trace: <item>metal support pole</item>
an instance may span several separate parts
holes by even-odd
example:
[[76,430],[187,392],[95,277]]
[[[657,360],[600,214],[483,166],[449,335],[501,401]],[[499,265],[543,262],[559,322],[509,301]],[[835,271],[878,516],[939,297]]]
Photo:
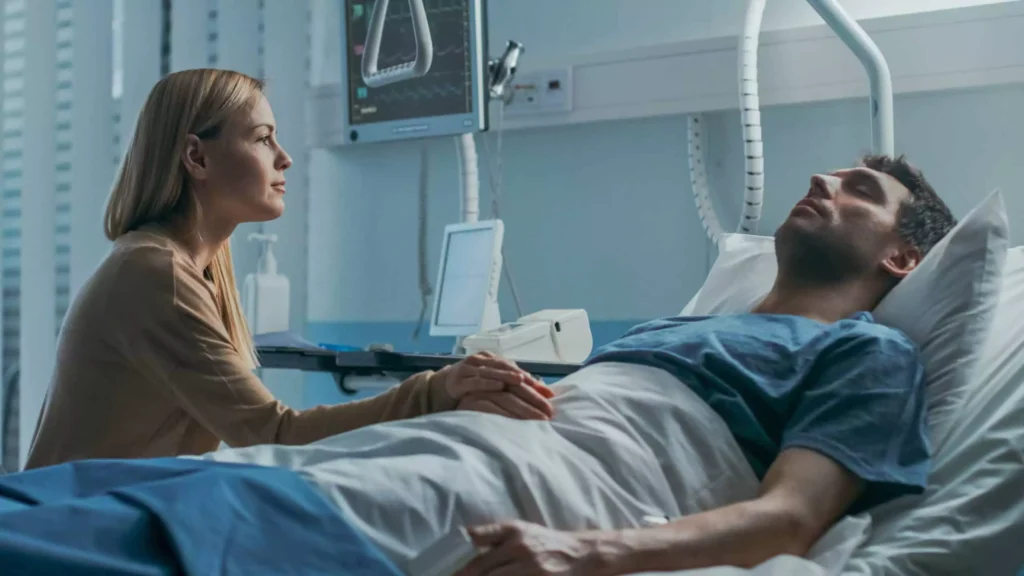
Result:
[[880,50],[858,23],[845,12],[837,0],[808,0],[808,2],[825,21],[842,41],[851,49],[865,67],[870,81],[870,102],[872,149],[875,153],[894,155],[893,91],[890,70]]

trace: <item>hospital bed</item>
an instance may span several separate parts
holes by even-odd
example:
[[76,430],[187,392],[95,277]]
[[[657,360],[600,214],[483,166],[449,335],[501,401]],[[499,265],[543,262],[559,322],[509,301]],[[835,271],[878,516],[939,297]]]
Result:
[[[563,529],[633,527],[649,516],[675,517],[756,495],[757,482],[720,419],[689,397],[688,389],[660,370],[634,366],[600,366],[571,374],[557,384],[556,417],[549,426],[474,413],[451,413],[365,428],[299,449],[268,446],[214,453],[206,459],[292,468],[314,485],[401,567],[423,549],[463,525],[516,517]],[[676,572],[675,576],[789,575],[908,576],[923,574],[1015,574],[1024,564],[1024,438],[1024,247],[1009,250],[998,280],[1001,285],[978,366],[946,431],[935,443],[933,472],[925,494],[905,497],[836,524],[804,558],[778,556],[751,570],[722,567]]]
[[[720,418],[668,373],[648,367],[606,364],[575,372],[557,383],[556,418],[549,424],[513,420],[483,413],[453,412],[372,426],[300,447],[267,446],[217,451],[200,459],[292,470],[319,494],[360,534],[402,567],[431,543],[464,525],[516,517],[564,529],[592,527],[615,528],[639,526],[650,516],[675,517],[757,495],[757,479]],[[1000,276],[1001,288],[978,368],[945,436],[935,446],[933,474],[924,495],[905,497],[858,516],[845,518],[820,539],[806,558],[778,556],[750,570],[722,567],[676,572],[673,576],[912,576],[930,574],[1014,575],[1024,562],[1024,434],[1024,247],[1010,250]],[[322,509],[316,522],[287,517],[291,541],[322,541],[326,524]],[[253,506],[252,493],[221,491],[217,499]],[[255,509],[249,523],[276,525],[277,519]],[[291,558],[296,572],[320,558]],[[730,261],[729,244],[716,267]],[[279,491],[270,500],[290,499]],[[714,270],[705,288],[716,282]],[[119,474],[115,462],[109,474]]]
[[[756,495],[757,482],[719,419],[703,410],[671,376],[654,369],[615,365],[576,373],[557,384],[556,418],[549,427],[476,413],[452,413],[367,428],[298,449],[265,446],[208,455],[213,460],[291,467],[310,481],[400,566],[431,543],[462,525],[505,517],[523,518],[559,528],[638,526],[648,515],[676,516]],[[924,495],[904,498],[839,523],[818,542],[807,558],[779,556],[750,571],[724,567],[678,572],[675,576],[788,575],[907,576],[922,574],[1014,574],[1024,561],[1019,545],[1024,534],[1024,328],[1024,247],[1010,250],[999,306],[969,398],[962,405],[945,440],[937,445],[932,481]]]
[[[557,384],[556,418],[549,424],[511,420],[483,413],[454,412],[372,426],[301,447],[267,446],[217,451],[200,459],[293,470],[355,529],[402,567],[432,542],[463,525],[517,517],[564,529],[591,527],[615,528],[639,526],[649,515],[675,517],[757,495],[757,480],[721,419],[669,374],[653,368],[608,364],[573,373]],[[1024,499],[1020,498],[1024,487],[1024,247],[1010,250],[996,313],[977,373],[945,439],[936,445],[934,470],[927,491],[841,521],[816,544],[806,559],[780,555],[751,570],[722,567],[676,572],[674,576],[767,576],[774,575],[911,576],[927,574],[1014,574],[1024,562]],[[291,541],[323,540],[326,523],[322,513],[315,523],[287,517]],[[253,507],[252,493],[225,491],[218,485],[218,499]],[[276,524],[277,520],[261,509],[242,522]],[[316,559],[293,558],[296,573]],[[290,498],[279,491],[266,499]],[[119,474],[114,462],[109,475]]]

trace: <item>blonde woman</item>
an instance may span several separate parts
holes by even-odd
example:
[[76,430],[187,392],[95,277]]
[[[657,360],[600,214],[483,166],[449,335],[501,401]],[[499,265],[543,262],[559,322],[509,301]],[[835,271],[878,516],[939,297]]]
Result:
[[257,361],[236,288],[228,239],[238,224],[276,219],[285,210],[285,172],[293,162],[277,140],[274,117],[259,81],[239,73],[217,70],[190,70],[169,75],[156,84],[145,103],[106,210],[105,230],[114,247],[79,293],[65,318],[58,345],[55,373],[26,468],[94,458],[145,458],[198,454],[214,450],[221,441],[233,446],[275,443],[304,444],[370,424],[468,406],[515,417],[543,419],[551,416],[548,389],[512,364],[492,356],[475,356],[435,373],[421,373],[377,397],[357,402],[298,411],[278,403],[252,371]]

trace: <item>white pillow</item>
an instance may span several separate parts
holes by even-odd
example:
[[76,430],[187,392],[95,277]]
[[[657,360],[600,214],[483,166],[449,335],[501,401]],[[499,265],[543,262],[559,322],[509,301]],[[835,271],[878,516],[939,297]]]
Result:
[[1024,567],[1024,498],[1020,497],[1024,488],[1024,246],[1008,251],[999,302],[989,336],[984,346],[980,364],[967,389],[967,397],[951,420],[948,437],[937,448],[928,487],[923,495],[900,498],[871,511],[873,529],[867,544],[856,552],[842,574],[1015,574]]
[[[945,435],[949,419],[959,405],[989,329],[997,301],[1008,244],[1008,224],[1001,192],[995,191],[982,201],[944,238],[929,253],[919,266],[885,297],[873,313],[877,321],[902,331],[921,348],[927,376],[927,409],[933,444]],[[720,243],[720,254],[704,285],[683,311],[683,315],[728,314],[748,311],[762,299],[772,287],[777,271],[773,237],[734,235],[725,236]]]

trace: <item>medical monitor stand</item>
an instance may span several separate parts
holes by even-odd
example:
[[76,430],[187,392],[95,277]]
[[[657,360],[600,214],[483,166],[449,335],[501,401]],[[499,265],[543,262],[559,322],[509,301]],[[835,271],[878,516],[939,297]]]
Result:
[[[483,317],[482,318],[479,332],[486,332],[497,328],[501,326],[501,322],[498,302],[496,297],[489,297],[485,304]],[[463,354],[465,350],[463,344],[463,342],[466,336],[461,336],[456,339],[452,353],[458,355]]]
[[445,228],[430,327],[430,336],[456,336],[455,354],[461,352],[462,338],[499,327],[501,323],[497,297],[502,265],[503,224],[501,219],[449,225]]

